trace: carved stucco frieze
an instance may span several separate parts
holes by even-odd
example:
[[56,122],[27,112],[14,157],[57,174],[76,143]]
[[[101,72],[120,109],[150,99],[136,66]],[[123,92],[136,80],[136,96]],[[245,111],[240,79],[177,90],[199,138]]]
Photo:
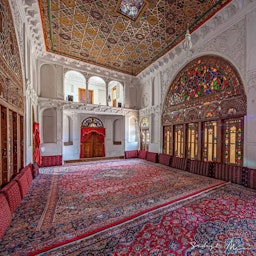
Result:
[[31,102],[35,105],[37,105],[38,101],[38,97],[36,92],[33,87],[31,83],[27,83],[26,96],[26,97],[30,98]]
[[[17,36],[19,51],[21,59],[22,66],[23,70],[25,65],[24,64],[24,43],[23,26],[23,22],[21,17],[20,12],[17,5],[17,1],[15,0],[11,0],[11,2],[10,2],[14,17],[13,16],[13,21],[15,25]],[[23,78],[24,76],[24,70],[23,71]]]
[[256,69],[255,71],[249,72],[247,75],[248,79],[247,80],[247,85],[246,89],[247,93],[247,100],[249,105],[249,103],[252,104],[256,104]]
[[239,71],[244,77],[245,73],[245,67],[246,45],[246,37],[245,32],[246,30],[245,19],[243,19],[222,33],[218,36],[210,40],[201,46],[195,49],[195,54],[199,54],[207,52],[214,52],[219,53],[224,56],[227,56],[239,69]]
[[122,115],[122,116],[127,115],[133,114],[136,115],[138,114],[138,110],[134,110],[121,108],[115,108],[107,106],[99,105],[95,105],[79,103],[65,101],[63,100],[59,100],[43,98],[39,98],[38,101],[40,108],[51,108],[55,107],[62,110],[75,112],[80,113],[88,113],[101,114]]
[[161,105],[157,105],[149,107],[139,110],[139,113],[140,117],[146,116],[154,114],[156,115],[160,115],[162,110],[162,105],[160,104]]

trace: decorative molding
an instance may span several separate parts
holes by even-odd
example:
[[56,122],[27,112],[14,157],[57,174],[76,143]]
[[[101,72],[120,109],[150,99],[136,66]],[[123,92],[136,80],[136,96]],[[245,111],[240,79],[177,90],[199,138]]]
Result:
[[106,114],[113,115],[121,115],[123,116],[132,114],[136,115],[138,114],[138,110],[131,109],[117,108],[107,106],[103,105],[97,105],[80,103],[72,102],[61,100],[44,98],[40,97],[39,99],[38,97],[38,103],[40,108],[51,108],[55,107],[59,109],[61,109],[68,112],[85,113],[101,114],[108,115]]
[[223,33],[216,37],[210,40],[200,47],[195,50],[195,55],[205,53],[211,52],[215,52],[227,57],[238,67],[239,71],[244,78],[245,72],[245,62],[246,50],[245,19],[243,19],[228,29]]
[[27,87],[25,94],[26,94],[26,97],[30,98],[31,102],[35,105],[37,105],[38,101],[38,97],[37,94],[32,85],[30,82],[28,82],[26,87]]
[[154,114],[160,115],[162,110],[162,104],[158,105],[157,105],[146,108],[139,110],[139,114],[140,118]]

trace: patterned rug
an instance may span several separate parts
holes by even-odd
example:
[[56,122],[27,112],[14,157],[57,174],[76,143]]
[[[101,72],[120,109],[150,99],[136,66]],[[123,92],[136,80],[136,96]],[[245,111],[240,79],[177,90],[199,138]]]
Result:
[[158,256],[172,256],[177,255],[184,256],[210,256],[232,255],[241,256],[256,256],[256,191],[244,188],[240,186],[232,184],[227,184],[207,192],[181,202],[181,201],[175,203],[158,209],[133,220],[106,230],[93,236],[84,238],[57,248],[40,255],[50,256],[51,255],[63,255],[114,256],[139,256],[143,255]]
[[[161,209],[166,209],[201,194],[223,185],[223,181],[193,174],[161,165],[138,159],[132,160],[113,160],[66,166],[47,168],[41,168],[39,177],[33,181],[32,187],[15,213],[10,227],[0,244],[0,255],[35,255],[62,246],[68,246],[72,243],[80,242],[89,237],[94,239],[104,232],[109,235],[109,229],[116,228],[121,236],[119,228],[120,224],[135,223],[142,218],[153,216]],[[77,252],[70,254],[59,254],[55,252],[51,255],[91,255]],[[101,254],[99,250],[92,255],[108,255],[105,246]],[[124,249],[128,246],[127,242],[131,234],[127,233],[127,240],[123,245]],[[106,245],[114,248],[110,239]],[[128,255],[118,253],[115,255]],[[64,247],[64,253],[68,249]],[[161,219],[159,214],[157,219]]]

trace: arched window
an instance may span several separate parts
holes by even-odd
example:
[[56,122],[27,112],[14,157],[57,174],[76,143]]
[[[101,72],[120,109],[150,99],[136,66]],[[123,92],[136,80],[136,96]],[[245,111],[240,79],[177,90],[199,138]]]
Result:
[[165,100],[162,119],[163,120],[164,136],[163,151],[168,154],[183,157],[204,161],[214,161],[241,165],[243,157],[243,118],[246,114],[246,98],[240,77],[238,73],[231,63],[222,58],[211,55],[197,58],[184,67],[178,74],[170,86]]
[[88,84],[88,99],[87,99],[89,104],[96,104],[103,105],[107,105],[106,87],[106,83],[105,82],[102,78],[95,76],[94,76],[90,78]]
[[108,85],[108,105],[114,107],[123,107],[124,103],[124,90],[123,86],[120,82],[116,81],[111,81]]
[[69,71],[65,74],[64,83],[64,94],[65,100],[77,102],[85,102],[86,98],[86,92],[85,94],[86,86],[86,82],[85,78],[80,72],[74,71]]

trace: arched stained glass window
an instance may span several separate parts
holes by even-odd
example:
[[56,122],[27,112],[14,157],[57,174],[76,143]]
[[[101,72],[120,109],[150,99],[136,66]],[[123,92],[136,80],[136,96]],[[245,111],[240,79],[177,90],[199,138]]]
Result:
[[85,119],[84,119],[81,126],[84,127],[104,127],[102,121],[99,119],[95,117],[89,117]]
[[164,129],[163,151],[165,153],[188,158],[194,160],[223,162],[242,165],[243,155],[243,118],[246,114],[246,96],[242,82],[239,74],[235,67],[228,61],[220,57],[213,55],[206,55],[193,60],[184,67],[177,75],[171,84],[165,98],[162,117]]

